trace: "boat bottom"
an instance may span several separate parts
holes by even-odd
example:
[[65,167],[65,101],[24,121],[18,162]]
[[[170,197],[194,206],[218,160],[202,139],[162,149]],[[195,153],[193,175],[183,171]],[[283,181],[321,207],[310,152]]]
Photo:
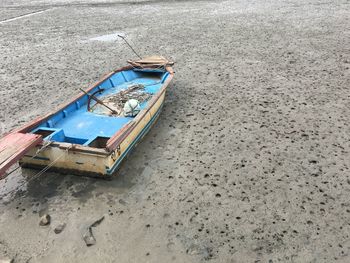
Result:
[[21,163],[20,161],[19,165],[23,168],[28,169],[40,170],[47,169],[47,171],[52,172],[63,174],[63,175],[72,174],[79,176],[98,178],[102,179],[111,180],[111,179],[113,175],[100,173],[93,172],[89,171],[85,171],[76,169],[71,169],[53,166],[48,169],[46,165],[35,164],[31,163]]

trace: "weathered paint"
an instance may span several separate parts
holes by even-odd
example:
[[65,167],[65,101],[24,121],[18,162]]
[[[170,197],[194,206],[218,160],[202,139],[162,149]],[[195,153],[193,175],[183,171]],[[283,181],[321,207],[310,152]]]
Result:
[[[147,103],[139,114],[134,118],[129,118],[119,117],[120,119],[107,122],[105,116],[97,117],[97,124],[102,124],[100,128],[94,130],[79,132],[79,127],[73,127],[80,124],[74,121],[74,119],[79,120],[79,115],[82,116],[81,121],[90,122],[88,121],[96,120],[96,116],[92,115],[84,110],[87,101],[87,97],[82,96],[63,107],[57,112],[52,114],[47,118],[43,118],[38,122],[27,127],[31,127],[31,132],[35,132],[39,129],[55,130],[50,139],[54,142],[33,158],[40,146],[33,149],[24,156],[20,161],[21,165],[28,167],[43,167],[53,163],[52,167],[57,170],[83,174],[106,175],[112,175],[116,170],[121,162],[137,143],[148,131],[159,115],[164,101],[165,91],[173,76],[172,68],[166,68],[168,69],[159,76],[159,70],[154,70],[159,81],[155,81],[155,76],[152,75],[152,69],[148,69],[146,76],[150,78],[136,78],[137,83],[146,84],[149,92],[154,94],[152,99]],[[123,81],[118,85],[113,86],[113,82],[118,82],[117,78],[113,78],[114,74],[108,74],[105,79],[89,89],[92,92],[99,87],[105,88],[108,92],[119,91],[127,81],[135,83],[131,76],[139,76],[140,71],[133,72],[132,74],[130,68],[125,71],[114,71],[120,72],[120,76]],[[104,136],[109,138],[105,149],[89,147],[89,143],[97,136]],[[67,141],[62,134],[62,129],[65,137],[73,141]],[[149,85],[151,80],[155,85]],[[71,114],[72,118],[66,118]],[[101,130],[104,134],[100,134]]]
[[42,136],[33,134],[26,134],[15,132],[11,133],[0,139],[0,179],[2,179],[7,169],[21,158],[25,153],[27,151],[32,147],[37,144],[39,144],[42,140]]
[[28,152],[21,160],[21,165],[28,167],[43,167],[48,165],[54,161],[54,168],[64,169],[72,172],[79,171],[80,174],[84,174],[84,172],[91,174],[102,175],[112,175],[116,170],[122,161],[133,148],[149,130],[156,120],[160,113],[165,94],[163,94],[149,112],[125,139],[115,151],[103,154],[93,152],[93,148],[90,148],[92,152],[79,152],[72,148],[63,149],[58,146],[50,146],[43,150],[34,158],[32,158],[40,147],[37,147]]

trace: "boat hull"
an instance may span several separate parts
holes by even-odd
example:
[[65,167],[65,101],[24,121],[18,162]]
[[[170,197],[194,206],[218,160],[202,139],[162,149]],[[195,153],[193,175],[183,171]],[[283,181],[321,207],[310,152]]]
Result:
[[116,172],[125,158],[137,144],[147,133],[159,117],[164,101],[166,89],[164,90],[154,103],[120,143],[116,149],[112,151],[103,151],[91,147],[83,149],[71,147],[71,145],[59,144],[53,144],[48,146],[43,149],[40,145],[30,150],[19,162],[22,167],[28,168],[41,169],[49,166],[51,171],[56,171],[63,174],[70,173],[87,176],[96,176],[108,178]]

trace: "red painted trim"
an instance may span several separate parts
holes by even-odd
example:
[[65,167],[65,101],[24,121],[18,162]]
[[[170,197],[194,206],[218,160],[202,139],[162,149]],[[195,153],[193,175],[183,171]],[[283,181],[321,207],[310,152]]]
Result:
[[0,139],[0,180],[6,177],[6,171],[24,155],[28,151],[37,145],[42,142],[43,139],[41,135],[31,134],[25,133],[27,134],[13,132]]

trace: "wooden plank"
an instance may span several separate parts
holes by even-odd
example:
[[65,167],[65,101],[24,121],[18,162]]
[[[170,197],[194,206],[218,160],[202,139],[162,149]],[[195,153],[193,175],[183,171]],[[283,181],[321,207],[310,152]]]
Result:
[[16,162],[29,150],[38,144],[42,142],[42,136],[34,134],[26,133],[20,133],[16,132],[8,134],[0,139],[0,180],[5,177],[5,172]]

